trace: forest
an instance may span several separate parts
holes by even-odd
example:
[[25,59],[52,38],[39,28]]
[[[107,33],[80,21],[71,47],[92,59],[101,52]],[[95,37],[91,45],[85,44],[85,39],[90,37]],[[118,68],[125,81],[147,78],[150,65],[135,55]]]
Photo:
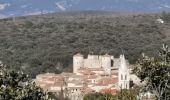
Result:
[[[136,62],[142,52],[145,52],[147,55],[154,56],[161,44],[166,43],[166,44],[170,43],[170,14],[166,12],[158,13],[153,13],[149,14],[145,13],[137,14],[126,13],[102,12],[69,12],[71,13],[63,12],[65,13],[43,14],[45,15],[27,16],[20,17],[1,19],[0,22],[0,60],[8,66],[13,66],[13,69],[22,70],[28,74],[32,77],[40,73],[50,72],[59,73],[65,71],[72,71],[72,57],[75,53],[80,52],[85,55],[90,53],[97,54],[103,54],[107,53],[112,54],[117,58],[122,53],[124,53],[126,57],[132,64]],[[160,18],[163,19],[165,23],[160,23],[156,20]]]

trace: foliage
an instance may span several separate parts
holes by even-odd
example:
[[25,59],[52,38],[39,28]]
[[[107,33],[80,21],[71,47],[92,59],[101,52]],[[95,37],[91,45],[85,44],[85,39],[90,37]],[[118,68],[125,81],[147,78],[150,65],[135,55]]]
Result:
[[84,96],[83,100],[115,100],[114,96],[110,94],[106,94],[96,93],[91,93],[93,94],[88,94]]
[[139,94],[140,87],[136,87],[138,86],[134,87],[133,89],[128,89],[130,90],[125,89],[121,90],[121,91],[114,95],[110,94],[102,94],[98,93],[88,94],[84,96],[83,100],[136,100],[136,98]]
[[116,98],[118,98],[118,100],[136,100],[136,99],[139,94],[140,87],[139,89],[139,87],[135,87],[132,89],[128,89],[130,90],[124,89],[120,91],[120,92],[115,95]]
[[[97,14],[94,12],[89,14],[85,13],[76,13],[52,14],[45,15],[31,16],[14,18],[2,19],[0,21],[0,59],[6,64],[13,67],[15,69],[22,69],[26,73],[34,77],[39,73],[50,72],[60,73],[66,69],[71,71],[72,63],[72,58],[73,54],[77,52],[81,52],[86,55],[92,51],[96,54],[103,54],[107,52],[117,57],[123,52],[131,63],[135,62],[141,52],[145,52],[151,55],[155,55],[152,51],[159,47],[160,44],[165,41],[169,41],[170,40],[168,36],[170,27],[169,23],[164,24],[160,24],[156,23],[156,19],[164,15],[159,14],[123,14],[113,13]],[[168,16],[168,14],[165,15]]]
[[162,13],[162,19],[166,22],[170,22],[170,14],[164,11]]
[[145,85],[146,88],[145,89],[146,91],[150,91],[155,94],[158,100],[165,100],[169,98],[170,98],[170,50],[167,45],[163,45],[163,46],[159,51],[159,58],[151,58],[147,56],[143,55],[139,60],[138,65],[134,70],[135,73],[140,77],[142,81]]
[[17,71],[19,72],[13,71],[11,70],[4,67],[5,66],[0,66],[0,100],[51,100],[47,93],[43,92],[43,90],[35,85],[34,83],[30,81],[27,75],[26,76],[23,72]]

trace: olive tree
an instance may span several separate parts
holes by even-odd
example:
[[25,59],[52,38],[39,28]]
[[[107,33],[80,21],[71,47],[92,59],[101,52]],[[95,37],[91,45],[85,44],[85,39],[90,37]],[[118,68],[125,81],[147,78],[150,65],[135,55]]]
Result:
[[47,95],[49,94],[45,92],[44,93],[42,89],[35,85],[35,83],[31,81],[28,77],[29,76],[25,74],[21,71],[16,71],[8,69],[4,66],[0,66],[0,100],[51,100],[51,98]]
[[145,56],[143,53],[142,57],[141,57],[138,62],[138,66],[135,67],[134,71],[141,79],[141,80],[144,84],[145,90],[148,91],[152,92],[156,97],[159,100],[169,100],[170,98],[170,50],[167,45],[163,45],[163,47],[159,50],[157,58]]

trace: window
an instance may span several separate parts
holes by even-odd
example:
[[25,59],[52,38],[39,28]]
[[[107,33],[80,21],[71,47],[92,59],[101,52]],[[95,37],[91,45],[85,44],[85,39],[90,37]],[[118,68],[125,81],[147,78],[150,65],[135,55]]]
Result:
[[123,80],[123,75],[121,73],[121,80]]
[[127,88],[127,82],[126,84],[126,90]]
[[112,59],[111,61],[111,66],[112,68],[114,63]]
[[125,75],[125,80],[127,80],[127,75]]

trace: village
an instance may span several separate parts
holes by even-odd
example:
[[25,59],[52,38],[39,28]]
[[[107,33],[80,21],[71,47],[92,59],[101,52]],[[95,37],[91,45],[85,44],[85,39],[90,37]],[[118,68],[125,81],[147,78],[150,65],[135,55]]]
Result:
[[140,82],[139,78],[136,75],[132,74],[131,67],[131,66],[128,61],[129,60],[126,60],[124,55],[120,55],[120,57],[118,58],[114,58],[114,56],[106,54],[104,55],[91,55],[89,54],[86,59],[82,54],[78,53],[73,56],[73,73],[68,73],[64,72],[60,74],[48,73],[37,75],[35,80],[34,80],[36,84],[42,88],[43,90],[51,92],[58,94],[62,91],[64,96],[66,97],[66,96],[70,98],[72,100],[83,100],[83,96],[86,94],[98,92],[99,93],[109,93],[113,95],[115,94],[122,89],[127,89],[131,88],[134,84],[139,84]]

